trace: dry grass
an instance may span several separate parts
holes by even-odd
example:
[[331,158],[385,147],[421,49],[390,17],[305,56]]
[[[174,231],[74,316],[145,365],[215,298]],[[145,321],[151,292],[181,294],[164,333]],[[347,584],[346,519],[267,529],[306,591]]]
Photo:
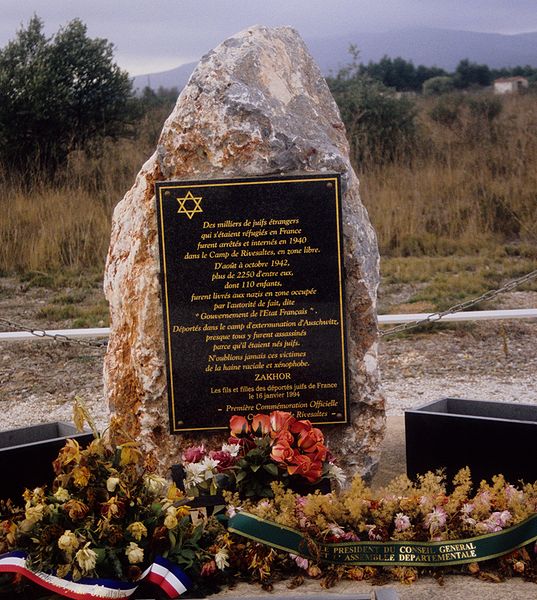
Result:
[[146,157],[137,142],[130,140],[121,140],[115,143],[107,142],[100,157],[80,153],[72,155],[64,171],[56,175],[52,181],[41,173],[30,174],[23,179],[11,174],[0,171],[0,208],[2,212],[0,223],[0,272],[52,271],[65,268],[77,270],[104,265],[109,240],[111,216],[114,206],[130,186],[139,167]]
[[398,163],[376,168],[372,166],[361,170],[362,196],[378,234],[381,254],[396,256],[471,254],[508,242],[537,242],[537,105],[535,95],[502,99],[503,111],[491,124],[483,117],[461,112],[460,118],[450,127],[435,122],[428,116],[436,100],[420,99],[420,120],[422,144],[413,157],[408,157]]

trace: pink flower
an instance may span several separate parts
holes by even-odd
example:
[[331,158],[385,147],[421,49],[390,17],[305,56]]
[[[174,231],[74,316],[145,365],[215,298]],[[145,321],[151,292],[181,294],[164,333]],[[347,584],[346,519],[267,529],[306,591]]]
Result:
[[435,531],[444,527],[446,523],[447,519],[447,514],[443,508],[439,507],[435,507],[432,511],[425,516],[425,524],[429,529],[432,534]]
[[381,541],[382,539],[382,535],[381,533],[375,525],[371,525],[369,526],[368,527],[368,538],[372,541]]
[[334,523],[333,523],[329,525],[328,530],[331,535],[336,537],[339,538],[343,537],[345,534],[344,530],[341,527]]
[[477,528],[479,532],[487,533],[491,533],[498,532],[505,528],[511,520],[512,516],[509,511],[506,510],[501,512],[493,512],[489,518],[477,524]]
[[402,513],[397,513],[394,520],[395,526],[396,531],[401,532],[407,530],[412,525],[408,516]]
[[202,445],[200,446],[193,446],[188,448],[183,452],[182,457],[183,462],[190,463],[196,463],[203,459],[206,455],[204,446]]
[[511,513],[507,510],[502,510],[502,512],[498,513],[492,513],[492,515],[501,526],[504,527],[510,523],[508,522],[512,519]]
[[292,554],[290,554],[290,557],[293,558],[298,567],[303,569],[306,570],[309,568],[309,563],[308,559]]

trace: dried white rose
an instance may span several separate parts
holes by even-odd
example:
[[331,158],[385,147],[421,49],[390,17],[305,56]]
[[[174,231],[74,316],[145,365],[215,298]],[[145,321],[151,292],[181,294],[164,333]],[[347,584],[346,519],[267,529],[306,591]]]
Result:
[[97,554],[91,549],[89,547],[90,541],[85,546],[76,553],[75,557],[77,562],[81,569],[84,574],[88,573],[94,569],[96,565],[97,558]]
[[144,557],[144,553],[143,549],[138,546],[135,542],[130,542],[129,546],[126,548],[125,553],[128,559],[130,564],[134,564],[141,563]]
[[108,492],[113,493],[120,482],[120,479],[117,477],[112,477],[112,476],[107,479],[106,485]]
[[79,548],[79,541],[76,535],[70,530],[66,530],[58,540],[58,547],[62,550],[71,555],[75,550]]

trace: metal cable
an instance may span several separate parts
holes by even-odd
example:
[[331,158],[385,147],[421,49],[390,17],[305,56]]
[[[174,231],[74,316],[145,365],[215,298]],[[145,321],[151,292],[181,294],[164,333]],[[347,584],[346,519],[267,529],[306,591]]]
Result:
[[445,316],[460,312],[472,307],[481,302],[492,299],[501,293],[514,289],[527,282],[537,278],[537,269],[525,275],[511,281],[500,288],[495,290],[490,290],[478,297],[455,305],[445,310],[429,314],[425,318],[415,321],[399,325],[389,329],[380,331],[379,335],[383,337],[412,329],[428,323],[439,321]]
[[52,339],[57,342],[66,343],[73,343],[81,346],[88,347],[101,348],[106,346],[108,342],[107,340],[98,341],[76,339],[63,334],[53,334],[39,328],[28,327],[10,320],[0,317],[0,322],[15,330],[24,331],[37,337],[48,338]]

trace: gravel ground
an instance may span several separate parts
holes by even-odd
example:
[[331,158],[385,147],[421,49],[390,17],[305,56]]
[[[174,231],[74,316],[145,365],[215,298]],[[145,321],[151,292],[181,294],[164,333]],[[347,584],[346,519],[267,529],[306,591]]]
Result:
[[[402,415],[405,410],[446,396],[537,404],[537,321],[484,322],[460,325],[453,329],[436,329],[434,333],[417,333],[397,338],[382,338],[380,345],[380,364],[388,416]],[[102,374],[103,348],[93,348],[39,339],[31,342],[0,342],[0,430],[58,420],[71,421],[72,403],[75,396],[83,398],[101,429],[107,425],[107,410],[102,393]],[[39,308],[50,302],[55,293],[45,288],[32,288],[23,291],[13,279],[0,279],[0,317],[29,326],[58,329],[70,326],[65,322],[52,322],[36,318]],[[537,292],[513,292],[502,296],[503,307],[516,308],[537,306]]]

